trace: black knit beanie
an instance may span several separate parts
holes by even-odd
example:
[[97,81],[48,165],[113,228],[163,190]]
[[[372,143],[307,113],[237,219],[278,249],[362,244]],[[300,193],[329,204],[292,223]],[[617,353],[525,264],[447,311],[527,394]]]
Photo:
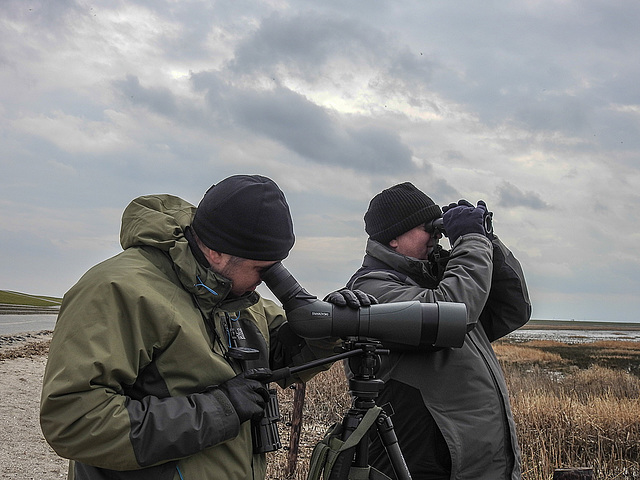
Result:
[[365,230],[370,238],[386,245],[393,239],[427,221],[438,218],[442,215],[440,207],[433,202],[433,200],[408,181],[391,187],[376,195],[371,201],[368,209],[364,216]]
[[213,250],[248,259],[268,261],[281,260],[287,257],[295,241],[292,218],[284,194],[271,179],[258,175],[236,175],[227,178],[212,186],[206,193],[198,206],[191,227],[204,244]]

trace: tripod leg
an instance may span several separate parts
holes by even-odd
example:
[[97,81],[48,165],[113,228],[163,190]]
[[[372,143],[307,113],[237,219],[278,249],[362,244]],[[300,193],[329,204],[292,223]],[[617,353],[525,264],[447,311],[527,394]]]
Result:
[[381,412],[376,421],[376,424],[380,438],[388,456],[396,476],[398,480],[411,480],[411,475],[399,445],[397,437],[390,417],[383,411]]
[[[328,480],[348,480],[349,474],[358,445],[356,445],[340,453],[334,464]],[[343,427],[342,440],[345,441],[356,429],[360,423],[360,419],[354,411],[350,410],[343,419]]]

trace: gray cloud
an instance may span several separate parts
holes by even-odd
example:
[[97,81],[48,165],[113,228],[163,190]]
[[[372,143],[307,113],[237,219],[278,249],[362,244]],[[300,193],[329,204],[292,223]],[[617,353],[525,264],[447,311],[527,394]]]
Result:
[[[230,71],[243,75],[260,74],[273,77],[277,81],[282,73],[280,67],[312,84],[318,83],[332,77],[336,83],[341,74],[349,76],[357,74],[356,64],[377,71],[379,75],[371,80],[385,92],[409,97],[414,105],[420,104],[418,92],[429,81],[438,65],[432,58],[418,50],[412,51],[404,45],[399,45],[396,40],[384,30],[370,25],[354,17],[347,17],[336,13],[322,14],[315,11],[307,11],[302,14],[285,16],[280,14],[272,15],[264,20],[257,31],[238,45],[234,58],[229,64]],[[346,63],[353,65],[345,72],[334,71]]]
[[319,164],[336,165],[357,169],[366,168],[368,173],[400,171],[408,171],[416,169],[411,160],[411,150],[405,145],[397,134],[377,122],[351,117],[345,120],[290,89],[279,87],[265,91],[238,89],[220,79],[220,75],[211,71],[192,75],[193,86],[200,92],[205,92],[209,113],[204,118],[194,105],[177,100],[172,92],[165,88],[143,87],[137,77],[129,75],[124,79],[112,82],[114,88],[128,103],[170,118],[180,118],[189,123],[198,122],[201,129],[227,129],[233,126],[241,126],[254,134],[259,134],[279,143],[305,159]]
[[284,16],[277,14],[264,19],[257,31],[238,45],[234,59],[230,65],[231,70],[242,73],[249,73],[271,69],[274,65],[283,64],[296,69],[299,73],[317,80],[318,72],[326,62],[338,56],[350,57],[357,62],[372,60],[380,50],[380,46],[384,44],[379,37],[379,33],[363,24],[354,18],[346,18],[313,13],[307,13],[302,15],[294,15]]
[[124,80],[115,80],[113,83],[114,88],[133,104],[142,106],[156,113],[170,117],[176,115],[178,110],[173,92],[167,88],[157,87],[142,87],[138,78],[133,75],[127,75]]
[[305,97],[285,87],[277,87],[271,90],[257,90],[237,89],[222,81],[217,74],[209,72],[194,75],[193,82],[198,90],[205,91],[208,104],[213,114],[224,118],[227,122],[241,126],[248,131],[260,134],[277,142],[306,159],[317,163],[358,168],[366,167],[368,172],[381,172],[410,170],[414,168],[411,159],[411,152],[396,133],[375,122],[359,121],[357,117],[342,118],[323,107],[319,106]]
[[250,130],[261,133],[281,143],[305,158],[321,163],[350,166],[355,168],[366,167],[374,171],[391,171],[411,168],[411,152],[400,140],[396,134],[376,125],[358,125],[342,124],[332,117],[329,112],[300,95],[286,88],[278,88],[267,92],[238,92],[229,105],[229,110],[234,110],[236,120]]
[[529,190],[524,192],[514,185],[506,181],[505,181],[498,187],[499,201],[500,205],[508,208],[519,207],[524,207],[536,210],[544,210],[552,208],[539,196],[541,195]]

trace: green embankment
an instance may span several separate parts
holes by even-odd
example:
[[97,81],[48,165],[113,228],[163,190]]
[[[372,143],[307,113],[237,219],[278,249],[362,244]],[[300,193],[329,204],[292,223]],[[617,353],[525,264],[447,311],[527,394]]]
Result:
[[20,314],[55,313],[59,309],[62,299],[49,296],[35,295],[12,291],[0,290],[0,314]]
[[4,290],[0,290],[0,304],[20,305],[29,306],[59,306],[62,299],[48,296],[34,295],[11,291]]

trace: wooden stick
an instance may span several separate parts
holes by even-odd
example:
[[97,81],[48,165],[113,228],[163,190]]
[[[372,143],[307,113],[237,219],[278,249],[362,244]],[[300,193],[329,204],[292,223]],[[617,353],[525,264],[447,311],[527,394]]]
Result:
[[295,473],[299,448],[299,444],[302,427],[303,415],[303,409],[306,386],[305,383],[296,383],[290,388],[294,388],[293,408],[292,410],[290,443],[287,455],[287,463],[285,471],[287,478],[292,478]]

